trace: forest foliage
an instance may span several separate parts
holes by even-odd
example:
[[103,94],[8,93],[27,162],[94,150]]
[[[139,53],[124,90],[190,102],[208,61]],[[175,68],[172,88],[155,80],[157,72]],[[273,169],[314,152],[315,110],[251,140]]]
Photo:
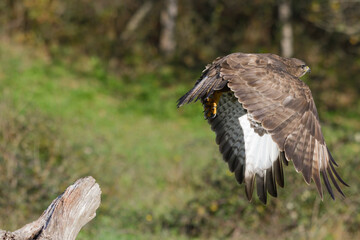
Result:
[[[134,74],[139,71],[153,71],[167,64],[176,69],[179,65],[188,69],[200,69],[216,57],[237,51],[248,52],[270,52],[280,54],[281,26],[278,14],[278,6],[281,1],[269,0],[244,1],[222,0],[205,1],[173,0],[177,5],[177,11],[174,28],[175,42],[176,46],[171,58],[165,58],[160,46],[161,34],[164,28],[161,17],[168,1],[137,1],[128,0],[116,1],[104,0],[98,1],[82,0],[78,1],[66,0],[43,0],[39,1],[19,0],[7,0],[0,3],[0,22],[3,34],[10,36],[17,41],[28,44],[44,46],[49,55],[55,59],[70,55],[75,58],[84,54],[99,57],[106,68],[125,74]],[[360,71],[358,62],[360,38],[360,3],[356,1],[314,0],[316,1],[293,1],[291,7],[291,22],[294,34],[294,56],[305,60],[312,69],[312,87],[319,92],[319,99],[324,107],[332,109],[351,105],[355,103],[360,84],[354,78]],[[321,89],[324,85],[328,86],[326,93]],[[181,68],[176,74],[180,74],[185,69]]]

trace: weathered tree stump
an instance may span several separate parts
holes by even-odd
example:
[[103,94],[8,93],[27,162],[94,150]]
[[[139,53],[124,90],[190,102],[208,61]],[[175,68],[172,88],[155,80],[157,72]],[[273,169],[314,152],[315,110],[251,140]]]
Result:
[[90,221],[96,216],[96,210],[99,206],[101,201],[101,191],[99,185],[96,183],[94,178],[90,176],[78,180],[72,185],[67,188],[65,192],[56,198],[44,212],[39,219],[13,232],[0,230],[0,240],[18,240],[22,239],[30,240],[35,239],[39,240],[43,239],[62,240],[71,240],[75,239],[82,227]]

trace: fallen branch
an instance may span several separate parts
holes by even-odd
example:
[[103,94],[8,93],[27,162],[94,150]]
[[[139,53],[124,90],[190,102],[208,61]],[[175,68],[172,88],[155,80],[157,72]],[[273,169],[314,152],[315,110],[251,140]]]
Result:
[[71,240],[75,239],[82,227],[90,221],[96,216],[96,210],[100,204],[101,191],[99,185],[96,183],[94,177],[88,177],[77,180],[74,184],[68,187],[65,192],[56,198],[44,212],[39,219],[13,232],[11,232],[0,230],[0,240],[17,240],[24,239],[31,240],[35,239],[40,240],[44,239],[61,240]]

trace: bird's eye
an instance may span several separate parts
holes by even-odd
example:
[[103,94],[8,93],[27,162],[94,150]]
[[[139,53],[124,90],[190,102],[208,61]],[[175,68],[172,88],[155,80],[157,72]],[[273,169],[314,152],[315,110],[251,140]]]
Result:
[[306,67],[305,63],[304,65],[301,65],[301,68],[305,68]]

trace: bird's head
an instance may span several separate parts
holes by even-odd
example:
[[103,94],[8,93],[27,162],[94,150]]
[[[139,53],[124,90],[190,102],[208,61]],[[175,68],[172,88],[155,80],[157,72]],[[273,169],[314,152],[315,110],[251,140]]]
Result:
[[307,66],[304,61],[294,58],[289,58],[291,59],[287,59],[286,66],[287,64],[287,69],[293,76],[300,77],[304,76],[306,73],[310,73],[311,71],[310,67]]

